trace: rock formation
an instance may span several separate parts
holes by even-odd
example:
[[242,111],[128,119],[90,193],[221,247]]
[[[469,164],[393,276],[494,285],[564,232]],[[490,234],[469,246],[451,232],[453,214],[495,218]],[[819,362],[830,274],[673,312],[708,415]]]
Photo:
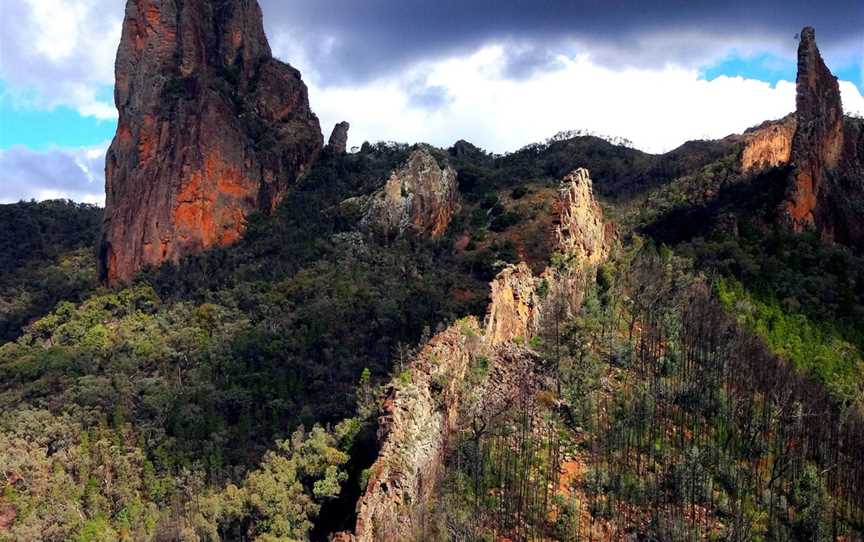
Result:
[[391,239],[409,232],[420,237],[435,238],[443,235],[458,207],[458,189],[455,171],[448,163],[442,168],[427,148],[422,147],[412,152],[404,166],[393,172],[383,188],[374,194],[369,200],[361,222],[361,226],[386,239]]
[[798,69],[796,92],[795,130],[790,153],[790,164],[795,167],[790,174],[785,200],[780,207],[781,221],[794,231],[815,230],[825,239],[864,248],[864,159],[864,142],[860,119],[844,118],[838,81],[825,64],[817,47],[813,28],[807,27],[802,30],[798,53]]
[[[340,533],[332,539],[342,542],[391,542],[422,539],[423,507],[434,493],[449,440],[466,416],[481,416],[512,400],[518,390],[531,385],[540,359],[524,346],[539,330],[541,318],[561,306],[555,292],[578,289],[579,280],[570,280],[600,262],[608,253],[610,240],[599,207],[593,199],[591,181],[586,170],[578,170],[565,178],[557,208],[561,216],[558,236],[561,250],[574,252],[565,255],[568,269],[548,269],[537,278],[524,263],[504,269],[492,284],[491,302],[488,309],[484,333],[474,318],[461,320],[431,340],[410,365],[404,376],[398,378],[385,390],[379,434],[383,444],[378,458],[371,468],[368,485],[357,506],[358,517],[354,534]],[[481,355],[489,359],[488,375],[471,393],[474,401],[470,407],[464,405],[467,391],[462,384],[471,365]]]
[[326,148],[331,152],[335,154],[344,154],[347,150],[348,133],[350,126],[349,122],[343,121],[335,125],[332,131]]
[[581,270],[599,265],[607,258],[614,238],[614,230],[604,221],[602,211],[593,194],[593,185],[588,170],[580,168],[565,176],[561,184],[558,199],[553,206],[557,215],[555,230],[557,252],[563,256],[563,268],[549,267],[539,277],[535,277],[530,268],[523,263],[505,268],[491,284],[491,301],[487,315],[485,337],[491,347],[519,339],[528,340],[542,327],[544,319],[558,310],[567,312],[577,309],[581,302],[581,292],[578,275]]
[[604,225],[602,212],[593,195],[593,184],[586,169],[581,168],[566,176],[562,184],[561,195],[558,204],[560,217],[556,232],[560,252],[576,259],[583,264],[596,265],[607,257],[609,246],[606,229]]
[[537,292],[537,279],[527,264],[521,263],[514,266],[510,266],[501,272],[491,284],[491,301],[486,320],[486,340],[493,346],[520,338],[524,339],[532,337],[539,323],[541,302]]
[[314,160],[324,143],[317,118],[310,109],[306,88],[298,71],[273,58],[263,28],[261,11],[256,0],[128,0],[121,42],[117,53],[115,101],[119,112],[119,125],[106,159],[106,206],[104,231],[100,249],[100,276],[109,283],[128,281],[141,267],[172,261],[207,248],[234,242],[243,233],[245,216],[256,210],[270,212],[286,191]]
[[741,157],[741,170],[745,173],[767,169],[788,164],[791,157],[792,142],[796,128],[796,118],[793,113],[777,121],[768,121],[757,127],[747,130],[743,135],[744,146]]
[[792,155],[796,168],[788,191],[785,212],[786,221],[793,230],[800,231],[810,227],[824,228],[828,222],[818,201],[825,196],[824,191],[828,189],[828,175],[836,169],[842,155],[843,139],[843,114],[838,82],[824,63],[815,42],[815,32],[810,26],[801,31],[798,53],[798,67],[796,105],[796,129],[792,145]]
[[456,429],[461,399],[460,388],[474,354],[480,346],[480,329],[475,319],[469,318],[452,326],[432,339],[417,356],[406,373],[386,389],[378,435],[384,440],[378,459],[371,468],[367,490],[358,503],[355,535],[358,542],[378,542],[403,540],[417,529],[419,516],[414,505],[428,501],[437,483],[449,435]]

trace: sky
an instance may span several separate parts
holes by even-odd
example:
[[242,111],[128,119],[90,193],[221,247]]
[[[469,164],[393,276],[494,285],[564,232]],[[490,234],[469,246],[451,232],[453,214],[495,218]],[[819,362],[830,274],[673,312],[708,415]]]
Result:
[[[437,0],[260,0],[273,54],[300,69],[309,88],[312,108],[320,117],[325,138],[336,121],[351,122],[349,147],[367,141],[425,142],[445,147],[462,138],[495,153],[510,152],[564,130],[582,130],[629,139],[639,149],[656,153],[668,151],[691,139],[720,138],[794,110],[796,35],[804,25],[814,25],[821,52],[840,82],[845,111],[864,113],[864,3],[860,0],[724,0]],[[29,199],[65,198],[99,204],[104,201],[104,154],[117,126],[113,102],[113,67],[124,14],[123,0],[0,0],[0,203]]]

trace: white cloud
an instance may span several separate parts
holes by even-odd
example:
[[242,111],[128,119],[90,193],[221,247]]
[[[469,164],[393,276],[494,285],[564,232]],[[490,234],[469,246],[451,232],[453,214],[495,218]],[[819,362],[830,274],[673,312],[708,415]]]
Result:
[[0,203],[9,203],[33,199],[39,200],[63,198],[100,205],[104,204],[104,170],[105,156],[108,142],[95,147],[72,149],[53,149],[42,151],[35,151],[22,146],[0,151]]
[[[445,147],[461,137],[494,152],[506,152],[548,137],[561,130],[580,129],[631,139],[636,147],[651,152],[665,152],[691,139],[720,138],[773,118],[780,118],[795,109],[795,83],[782,81],[775,85],[739,77],[719,77],[711,81],[701,80],[698,71],[672,66],[655,69],[610,70],[593,62],[588,56],[558,57],[556,71],[539,73],[529,80],[511,80],[503,73],[507,58],[502,46],[485,47],[471,56],[418,65],[400,77],[381,79],[354,88],[319,88],[312,81],[310,93],[313,109],[320,115],[325,132],[336,122],[344,119],[352,123],[351,145],[358,145],[365,140],[425,141]],[[414,106],[410,93],[422,73],[426,83],[449,96],[443,107],[429,110]],[[864,99],[854,85],[844,82],[841,86],[847,111],[864,110]]]
[[[390,74],[345,86],[332,86],[309,55],[338,49],[338,40],[317,34],[315,51],[309,51],[286,30],[284,18],[275,17],[270,38],[275,52],[299,68],[310,86],[311,105],[321,118],[325,137],[336,121],[351,121],[350,143],[357,146],[365,140],[424,141],[445,147],[462,138],[495,152],[507,152],[571,128],[628,138],[639,148],[653,152],[667,151],[690,139],[719,138],[772,118],[779,118],[794,109],[794,83],[782,81],[775,86],[738,77],[720,77],[710,82],[700,79],[697,69],[632,59],[640,68],[612,69],[606,59],[613,53],[596,44],[592,49],[575,42],[560,50],[492,45],[456,57],[419,61],[406,68],[379,72]],[[117,116],[108,91],[113,85],[113,65],[121,30],[124,2],[117,0],[0,0],[0,82],[19,104],[49,109],[59,105],[71,106],[83,115],[106,120]],[[0,200],[64,196],[86,201],[102,201],[104,146],[97,149],[56,149],[40,152],[19,148],[0,151]],[[644,36],[636,49],[686,49],[686,41],[698,38],[684,31]],[[864,98],[854,84],[841,82],[844,106],[848,112],[864,112]],[[758,36],[733,41],[740,52],[764,51],[766,46]],[[775,44],[768,50],[792,52],[791,48]],[[555,69],[531,70],[534,61]],[[706,60],[701,57],[689,60],[692,67]],[[278,16],[274,0],[264,2]],[[574,56],[573,50],[593,53]],[[513,78],[514,71],[529,75]]]
[[[698,71],[679,68],[612,70],[595,64],[588,56],[556,57],[556,71],[536,74],[532,79],[514,80],[506,78],[507,57],[501,46],[486,47],[467,57],[419,64],[398,77],[381,79],[351,88],[319,88],[314,81],[309,84],[313,109],[320,115],[325,133],[341,119],[351,122],[351,145],[359,145],[365,140],[423,141],[445,147],[462,138],[494,152],[507,152],[548,137],[561,130],[580,129],[631,139],[636,147],[651,152],[665,152],[690,139],[720,138],[773,118],[781,117],[794,109],[794,83],[782,81],[775,86],[756,80],[723,76],[710,81],[700,79]],[[61,197],[101,204],[103,199],[105,145],[80,149],[56,149],[40,152],[19,147],[0,152],[0,202]],[[864,99],[854,84],[840,82],[846,111],[864,111]],[[440,107],[425,108],[416,98],[419,86],[447,96]]]
[[103,119],[113,119],[117,116],[109,90],[114,84],[113,64],[121,33],[124,3],[117,0],[3,0],[0,9],[0,77],[6,92],[17,105],[41,109],[51,109],[58,106],[71,106],[82,115]]

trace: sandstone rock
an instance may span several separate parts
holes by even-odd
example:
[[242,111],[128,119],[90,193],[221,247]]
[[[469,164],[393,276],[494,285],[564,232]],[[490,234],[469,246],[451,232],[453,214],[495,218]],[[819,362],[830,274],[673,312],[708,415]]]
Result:
[[331,152],[337,154],[344,154],[347,150],[348,132],[351,125],[347,122],[343,121],[335,125],[329,138],[327,149]]
[[796,118],[793,113],[777,121],[770,121],[746,131],[743,135],[744,147],[741,157],[741,170],[745,173],[767,169],[788,164],[791,156],[792,142],[796,127]]
[[[542,360],[525,347],[538,331],[545,315],[554,313],[557,307],[574,310],[580,301],[581,272],[599,263],[608,254],[612,233],[603,223],[601,211],[593,197],[590,179],[586,170],[578,170],[564,180],[557,205],[560,216],[556,233],[567,263],[560,269],[548,269],[538,278],[524,262],[504,269],[491,285],[491,299],[482,336],[477,320],[471,318],[458,322],[431,340],[409,366],[410,381],[399,377],[386,389],[379,425],[380,454],[371,469],[368,485],[357,506],[358,517],[354,534],[340,533],[335,540],[342,542],[394,542],[404,540],[423,540],[423,504],[429,502],[439,482],[447,444],[462,423],[488,422],[518,397],[531,397],[537,382],[535,374]],[[467,391],[463,384],[472,360],[481,354],[490,358],[487,375],[480,384]],[[430,157],[416,157],[417,162],[428,161]]]
[[409,366],[409,380],[397,379],[386,392],[380,428],[383,444],[377,460],[371,468],[367,489],[357,505],[358,518],[354,535],[357,542],[393,542],[412,538],[418,529],[420,517],[414,505],[428,501],[437,484],[448,437],[456,428],[461,400],[460,387],[474,354],[480,346],[480,329],[475,319],[468,319],[455,324],[432,339]]
[[443,235],[458,207],[458,189],[455,170],[447,163],[442,169],[427,148],[422,147],[412,152],[405,165],[391,174],[384,187],[370,197],[361,225],[383,238],[391,239],[409,232],[420,237],[435,238]]
[[270,212],[288,189],[315,159],[323,143],[318,119],[310,110],[306,88],[298,71],[273,58],[263,28],[261,11],[255,0],[128,0],[121,41],[117,54],[115,100],[119,113],[118,129],[106,158],[106,206],[104,230],[100,248],[100,276],[109,283],[127,281],[142,267],[180,258],[215,245],[231,244],[242,235],[245,217],[254,210]]
[[808,27],[802,30],[798,53],[798,68],[796,104],[796,127],[791,150],[791,164],[795,167],[790,174],[785,200],[779,210],[780,220],[795,232],[811,229],[819,233],[823,239],[847,244],[860,249],[864,248],[864,143],[861,120],[843,116],[842,106],[838,82],[823,61],[816,45],[814,29]]
[[526,342],[535,335],[545,316],[557,310],[568,312],[575,310],[581,302],[581,290],[578,285],[578,275],[587,268],[598,265],[608,257],[614,232],[603,220],[603,214],[593,195],[593,188],[589,173],[586,169],[578,169],[566,176],[562,182],[558,201],[554,204],[558,215],[555,230],[558,252],[564,256],[566,268],[562,269],[549,268],[536,278],[529,267],[524,263],[504,269],[491,284],[491,299],[486,320],[486,341],[493,346],[520,338]]
[[596,265],[608,256],[609,245],[607,241],[602,212],[593,195],[593,184],[586,169],[581,168],[566,176],[562,184],[559,205],[560,217],[556,232],[560,251],[570,258],[574,258],[582,265]]
[[820,207],[820,198],[824,198],[827,187],[827,175],[837,167],[842,154],[843,142],[843,114],[838,82],[824,63],[815,41],[815,30],[807,26],[801,32],[798,53],[798,73],[796,87],[796,129],[792,145],[792,158],[796,167],[788,190],[784,217],[788,225],[795,231],[801,231],[812,226],[824,231],[829,222],[823,214],[827,210]]
[[489,309],[487,314],[485,336],[488,343],[493,346],[520,338],[524,341],[530,339],[534,334],[540,319],[540,299],[537,292],[537,279],[525,262],[518,265],[509,267],[501,272],[492,283]]

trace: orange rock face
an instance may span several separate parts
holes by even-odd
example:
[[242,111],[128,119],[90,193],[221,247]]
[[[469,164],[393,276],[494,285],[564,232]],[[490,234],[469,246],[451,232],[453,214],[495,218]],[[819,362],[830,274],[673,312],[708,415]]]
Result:
[[319,154],[323,141],[318,120],[309,107],[307,89],[297,70],[273,58],[264,32],[260,8],[256,1],[226,0],[128,0],[121,42],[117,55],[115,100],[119,113],[118,131],[106,158],[106,212],[100,251],[100,275],[109,284],[128,281],[140,268],[178,259],[211,247],[233,243],[242,235],[246,217],[253,211],[270,212]]
[[802,231],[808,228],[817,228],[826,236],[831,237],[830,211],[824,203],[829,190],[827,177],[835,171],[842,155],[844,122],[838,82],[823,61],[815,41],[815,31],[809,27],[802,29],[798,53],[798,73],[796,87],[796,129],[792,144],[791,157],[797,169],[793,172],[785,206],[785,220],[794,231]]
[[792,143],[796,126],[796,119],[794,115],[790,115],[780,120],[769,122],[748,131],[744,134],[745,145],[741,157],[741,170],[745,173],[784,165],[789,163],[791,155]]
[[541,301],[537,292],[538,280],[526,264],[522,263],[510,267],[501,272],[491,284],[491,301],[486,321],[486,340],[493,346],[519,338],[526,341],[533,335],[539,323]]

